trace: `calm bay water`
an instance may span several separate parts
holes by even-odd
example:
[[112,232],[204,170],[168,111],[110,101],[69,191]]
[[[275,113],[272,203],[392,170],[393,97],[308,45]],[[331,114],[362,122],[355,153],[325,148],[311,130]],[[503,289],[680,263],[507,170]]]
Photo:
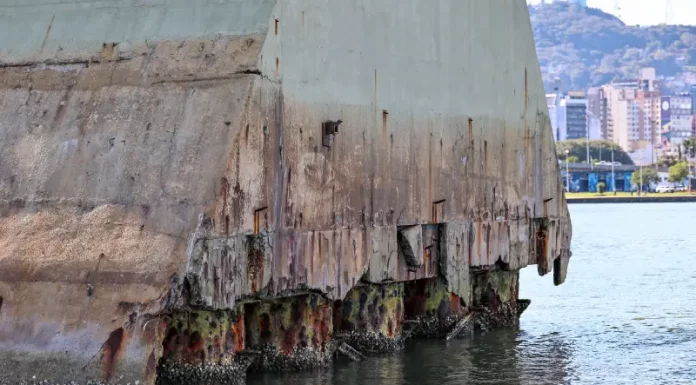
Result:
[[573,255],[566,284],[554,288],[551,275],[539,278],[533,266],[521,272],[521,298],[532,298],[532,304],[523,315],[519,329],[498,331],[476,335],[473,339],[450,342],[438,341],[414,341],[402,353],[358,362],[339,363],[332,370],[310,373],[252,376],[247,383],[256,385],[299,384],[318,385],[487,384],[696,384],[696,203],[659,204],[571,205],[573,224]]

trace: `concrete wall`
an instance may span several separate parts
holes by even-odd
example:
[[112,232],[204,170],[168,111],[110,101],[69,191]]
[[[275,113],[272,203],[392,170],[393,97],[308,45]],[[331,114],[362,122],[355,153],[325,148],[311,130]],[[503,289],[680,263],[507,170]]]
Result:
[[[508,238],[502,236],[511,227],[528,224],[531,219],[546,216],[558,218],[567,216],[558,181],[556,156],[526,8],[524,2],[440,1],[435,3],[415,1],[407,5],[395,2],[284,2],[274,8],[271,27],[259,60],[265,83],[254,92],[260,115],[248,117],[249,139],[240,140],[226,178],[231,187],[226,202],[231,227],[217,232],[252,233],[255,210],[262,210],[275,243],[274,263],[265,273],[276,285],[275,292],[306,285],[329,293],[331,288],[342,288],[335,294],[338,298],[361,276],[371,258],[366,235],[346,242],[367,245],[349,252],[364,262],[341,269],[339,260],[312,254],[318,229],[338,250],[340,242],[333,233],[433,222],[433,204],[442,201],[440,222],[461,221],[491,229],[490,243],[485,232],[472,232],[472,244],[491,243],[479,249],[486,260],[507,259]],[[322,121],[343,120],[330,148],[322,145]],[[245,161],[269,157],[268,142],[282,147],[282,158],[270,165]],[[274,87],[282,91],[282,103],[268,95]],[[305,272],[303,259],[316,261]],[[496,223],[498,217],[505,219],[498,235]],[[300,277],[282,283],[287,274]],[[300,263],[302,270],[291,272]]]
[[[469,268],[489,269],[499,261],[514,270],[535,262],[543,275],[556,266],[557,284],[563,281],[569,255],[570,229],[525,1],[262,1],[232,0],[189,3],[182,0],[104,1],[34,1],[0,5],[0,212],[0,381],[16,382],[32,374],[63,380],[91,378],[152,381],[162,347],[164,314],[176,308],[230,309],[241,299],[289,295],[305,289],[318,290],[330,299],[341,299],[359,282],[401,281],[445,275],[449,290],[469,303]],[[422,240],[432,242],[433,224],[448,234],[428,261],[409,267],[395,242],[402,225],[423,225]],[[342,121],[330,147],[323,146],[322,123]]]
[[263,33],[268,26],[268,15],[275,2],[271,0],[250,1],[246,0],[196,0],[195,5],[186,0],[7,0],[0,3],[0,55],[2,62],[32,62],[45,59],[60,59],[73,60],[77,57],[89,58],[101,49],[105,43],[119,43],[124,47],[165,40],[174,40],[231,35],[235,36]]
[[0,138],[0,291],[2,306],[0,313],[0,380],[12,383],[32,376],[62,380],[124,376],[126,382],[154,375],[155,351],[162,346],[156,335],[158,324],[140,315],[158,313],[173,276],[186,270],[185,246],[200,213],[209,211],[245,106],[244,101],[257,76],[249,73],[255,69],[274,1],[153,2],[24,1],[0,5]]

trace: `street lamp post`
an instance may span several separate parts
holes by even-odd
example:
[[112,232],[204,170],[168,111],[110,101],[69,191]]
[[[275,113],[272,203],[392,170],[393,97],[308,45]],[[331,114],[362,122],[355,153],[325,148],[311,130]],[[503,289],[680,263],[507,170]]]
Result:
[[614,149],[612,146],[611,153],[611,161],[612,181],[612,186],[614,194],[615,196],[616,194],[616,183],[614,167]]
[[570,186],[569,181],[570,181],[569,174],[569,159],[568,161],[569,154],[569,150],[567,150],[565,151],[566,157],[565,161],[566,165],[566,190],[569,194],[570,190]]

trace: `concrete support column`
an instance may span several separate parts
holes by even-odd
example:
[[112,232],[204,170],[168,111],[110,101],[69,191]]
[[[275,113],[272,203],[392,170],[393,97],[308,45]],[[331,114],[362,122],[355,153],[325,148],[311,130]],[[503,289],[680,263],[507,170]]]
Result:
[[410,327],[411,336],[415,338],[444,338],[448,332],[465,314],[467,310],[465,301],[461,298],[448,290],[447,283],[440,278],[433,278],[407,282],[405,284],[405,295],[404,299],[405,315]]
[[313,293],[292,296],[245,304],[245,313],[247,338],[246,342],[247,348],[258,354],[252,365],[252,370],[276,371],[283,370],[299,370],[330,365],[334,349],[332,344],[333,324],[332,304],[326,297]]
[[[509,271],[493,270],[491,271],[480,271],[472,274],[472,309],[480,313],[476,318],[476,325],[477,329],[488,330],[505,327],[509,327],[517,325],[519,321],[518,303],[519,281],[519,271]],[[525,301],[526,305],[520,306],[520,310],[524,310],[529,303]]]
[[376,354],[398,350],[403,346],[402,325],[404,317],[404,283],[390,283],[388,284],[370,284],[357,286],[350,290],[345,299],[335,308],[337,312],[336,316],[340,323],[336,325],[337,338],[347,343],[364,354]]
[[225,383],[230,384],[243,383],[249,362],[238,355],[245,347],[245,328],[243,307],[239,306],[232,310],[180,310],[163,317],[166,324],[166,331],[162,346],[162,354],[157,371],[157,380],[158,384]]

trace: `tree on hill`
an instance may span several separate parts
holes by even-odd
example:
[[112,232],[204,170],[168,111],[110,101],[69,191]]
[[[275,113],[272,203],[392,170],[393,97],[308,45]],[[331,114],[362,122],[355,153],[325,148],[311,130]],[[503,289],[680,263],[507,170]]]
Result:
[[[611,141],[603,140],[592,140],[589,142],[590,152],[590,158],[594,161],[606,161],[610,162],[612,159],[612,148],[614,152],[614,161],[626,165],[633,165],[634,163],[628,154],[619,146]],[[576,140],[560,141],[556,143],[556,149],[558,158],[562,160],[566,160],[566,150],[569,151],[568,156],[577,158],[580,163],[587,163],[587,144],[585,139],[578,139]]]
[[655,169],[650,167],[651,168],[642,168],[642,172],[639,170],[635,170],[631,178],[631,183],[640,186],[642,177],[642,185],[647,186],[651,183],[655,184],[660,183],[661,179]]
[[547,90],[550,91],[557,87],[564,91],[601,85],[617,78],[636,78],[640,67],[655,67],[659,76],[674,77],[662,86],[672,92],[681,91],[696,65],[696,26],[666,25],[643,27],[627,25],[617,18],[598,9],[588,8],[562,2],[557,2],[543,6],[530,6],[529,10],[537,47],[537,52]]

